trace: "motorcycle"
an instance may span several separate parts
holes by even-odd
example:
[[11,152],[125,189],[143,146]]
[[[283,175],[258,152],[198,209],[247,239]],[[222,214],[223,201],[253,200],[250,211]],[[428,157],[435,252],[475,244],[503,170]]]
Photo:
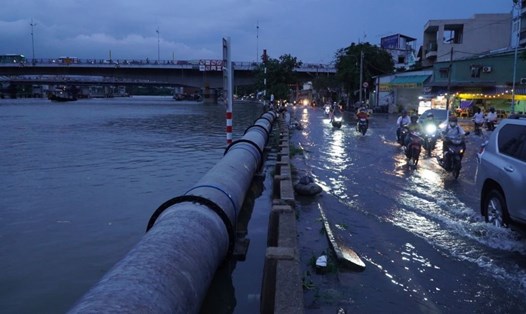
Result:
[[400,134],[398,139],[398,143],[402,146],[406,145],[405,144],[405,139],[409,132],[409,131],[406,126],[408,125],[403,125],[401,126],[400,127]]
[[478,136],[482,135],[482,129],[483,123],[479,123],[474,121],[474,134]]
[[414,167],[415,169],[418,163],[421,151],[422,143],[423,139],[422,138],[418,132],[412,132],[407,135],[408,137],[409,135],[409,142],[405,148],[405,154],[408,159],[408,165]]
[[[448,172],[451,172],[455,179],[457,179],[461,170],[462,166],[461,162],[465,151],[465,143],[464,136],[460,135],[455,136],[451,136],[444,139],[448,144],[448,148],[444,155],[443,159],[439,159],[439,164],[442,168]],[[469,135],[469,132],[466,132],[465,135]]]
[[424,149],[426,150],[426,154],[429,158],[431,155],[431,153],[435,148],[438,136],[437,130],[438,130],[437,126],[433,123],[429,123],[424,126],[424,135],[423,139],[424,139],[423,143]]
[[493,131],[495,128],[495,121],[492,121],[486,120],[486,127],[488,131]]
[[330,106],[325,106],[324,111],[325,115],[328,116],[330,115]]
[[338,129],[341,128],[342,124],[342,122],[343,118],[341,114],[339,115],[334,115],[334,116],[331,122],[333,127]]
[[361,117],[357,123],[356,128],[357,132],[362,133],[362,135],[365,135],[367,131],[368,127],[368,123],[367,119]]

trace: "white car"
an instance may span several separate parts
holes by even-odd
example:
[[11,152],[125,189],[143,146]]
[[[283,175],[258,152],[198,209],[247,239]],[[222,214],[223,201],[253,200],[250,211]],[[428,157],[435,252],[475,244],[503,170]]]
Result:
[[526,223],[526,116],[517,115],[501,121],[496,129],[492,133],[487,141],[481,146],[481,150],[478,154],[478,165],[476,177],[476,184],[480,199],[480,210],[486,221],[500,227],[506,227],[513,222]]

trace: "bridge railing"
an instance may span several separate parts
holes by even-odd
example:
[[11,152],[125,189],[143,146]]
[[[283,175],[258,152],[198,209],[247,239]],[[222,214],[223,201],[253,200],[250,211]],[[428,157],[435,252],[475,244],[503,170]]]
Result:
[[[74,67],[150,67],[203,70],[207,70],[202,67],[210,62],[216,62],[219,60],[174,60],[124,59],[83,59],[73,58],[64,60],[63,58],[37,58],[35,59],[28,59],[22,63],[2,63],[0,66],[5,67],[33,66]],[[304,63],[295,70],[299,72],[314,72],[335,73],[336,70],[333,64],[324,64]],[[233,63],[234,70],[249,71],[258,69],[261,63],[257,62],[250,62],[238,61]],[[219,64],[211,70],[216,71],[221,71],[221,66]]]

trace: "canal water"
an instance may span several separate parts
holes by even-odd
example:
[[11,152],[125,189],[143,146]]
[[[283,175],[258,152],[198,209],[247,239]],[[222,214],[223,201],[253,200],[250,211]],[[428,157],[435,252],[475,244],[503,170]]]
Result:
[[[0,99],[0,181],[2,185],[0,192],[0,303],[1,313],[64,313],[79,299],[119,260],[137,243],[144,234],[147,222],[154,210],[166,200],[183,194],[222,158],[226,145],[224,105],[177,102],[169,97],[132,97],[108,99],[88,99],[65,103],[55,103],[42,99]],[[261,275],[245,269],[237,264],[240,274],[230,269],[227,276],[234,286],[240,285],[242,289],[231,289],[228,313],[243,309],[258,310]],[[233,140],[241,138],[244,132],[263,112],[259,103],[234,103]],[[267,213],[253,214],[252,223],[266,232]]]

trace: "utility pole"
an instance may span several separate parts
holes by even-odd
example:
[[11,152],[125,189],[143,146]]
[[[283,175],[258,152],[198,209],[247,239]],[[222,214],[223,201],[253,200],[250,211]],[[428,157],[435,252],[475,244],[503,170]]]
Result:
[[259,61],[259,21],[257,21],[257,25],[256,29],[257,29],[256,37],[257,41],[256,48],[256,63],[260,62]]
[[34,66],[35,62],[35,58],[34,45],[34,28],[37,24],[33,22],[33,19],[31,19],[31,24],[30,22],[31,30],[32,48],[32,63]]
[[363,76],[363,65],[364,53],[365,52],[361,51],[360,58],[360,75],[359,98],[360,106],[362,106],[362,100]]
[[264,66],[264,92],[263,90],[264,107],[266,107],[266,103],[267,85],[267,65],[268,57],[266,49],[263,49],[263,55],[262,59]]
[[520,41],[521,19],[521,2],[523,1],[513,1],[515,2],[514,7],[518,9],[518,13],[512,18],[517,21],[515,27],[516,25],[516,32],[517,36],[515,44],[514,55],[513,75],[512,84],[512,97],[511,110],[511,114],[515,114],[515,98],[516,72],[517,60],[518,48]]
[[450,60],[448,68],[448,83],[447,88],[446,107],[446,112],[448,115],[448,122],[449,120],[449,114],[448,112],[449,108],[451,83],[452,69],[453,50],[453,47],[451,47],[450,54]]
[[159,27],[157,27],[156,31],[158,39],[158,56],[157,60],[159,64],[160,61],[160,36]]

